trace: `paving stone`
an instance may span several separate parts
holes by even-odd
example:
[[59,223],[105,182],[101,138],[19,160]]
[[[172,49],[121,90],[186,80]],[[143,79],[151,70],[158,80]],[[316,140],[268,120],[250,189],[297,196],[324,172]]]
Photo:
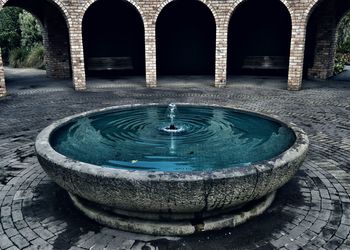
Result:
[[11,237],[18,234],[20,233],[16,230],[18,229],[12,228],[8,228],[10,229],[5,230],[6,235],[9,237]]
[[20,230],[19,229],[20,234],[24,237],[29,241],[30,241],[38,237],[38,235],[28,227],[27,227],[25,228],[24,228]]
[[125,240],[126,239],[120,238],[114,238],[114,239],[110,241],[106,247],[106,250],[114,250],[118,248],[118,247],[122,245]]
[[14,244],[10,241],[10,240],[6,235],[2,234],[1,236],[0,234],[0,249],[4,249],[8,248]]
[[16,222],[22,220],[23,220],[23,216],[21,211],[20,210],[16,210],[12,212],[12,218],[14,222]]
[[348,250],[349,248],[349,246],[343,245],[340,246],[336,249],[341,250]]
[[[235,247],[235,249],[298,249],[307,250],[350,249],[349,233],[350,229],[350,141],[349,136],[350,118],[350,86],[342,84],[340,90],[334,85],[328,87],[327,83],[310,82],[311,86],[299,92],[289,92],[280,88],[270,87],[268,80],[264,80],[266,87],[236,77],[238,82],[230,84],[224,89],[218,89],[194,83],[187,85],[182,83],[172,86],[166,83],[159,88],[152,90],[130,84],[126,87],[120,87],[113,81],[109,87],[104,80],[91,80],[90,89],[85,92],[76,92],[66,87],[16,90],[12,95],[0,100],[0,168],[5,170],[5,180],[0,186],[1,220],[0,235],[0,249],[53,249],[56,245],[56,249],[147,249],[215,249]],[[149,103],[155,100],[162,103],[177,102],[198,102],[232,106],[277,115],[284,119],[295,123],[307,132],[310,140],[310,150],[302,167],[295,177],[278,191],[275,201],[265,214],[256,219],[233,229],[183,237],[171,238],[140,235],[107,228],[90,221],[74,208],[67,194],[49,179],[41,168],[34,154],[33,143],[38,132],[53,121],[72,114],[113,105],[133,103]],[[54,86],[61,83],[52,80],[44,79]]]
[[31,241],[31,244],[35,246],[36,248],[49,249],[47,250],[52,249],[53,249],[52,245],[51,245],[44,240],[40,238],[36,238],[35,240]]
[[324,247],[326,248],[324,249],[330,250],[337,249],[342,244],[343,240],[337,237],[334,237],[330,239]]
[[39,246],[35,245],[31,245],[23,249],[26,250],[33,250],[44,249],[46,248]]
[[90,250],[104,250],[107,246],[109,243],[110,242],[111,242],[114,237],[111,235],[104,235],[102,236],[96,240],[94,246],[91,247]]
[[14,226],[12,219],[10,216],[5,216],[7,217],[2,217],[1,220],[2,226],[5,230],[11,228],[15,227]]
[[322,220],[316,220],[314,224],[311,226],[310,230],[311,230],[317,233],[320,233],[325,226],[326,226],[327,222]]
[[11,214],[11,207],[9,206],[3,206],[5,207],[1,207],[1,217],[3,217],[10,216]]
[[27,223],[23,220],[19,220],[14,222],[15,227],[19,230],[23,228],[27,227]]
[[39,235],[42,239],[46,240],[54,236],[54,234],[53,234],[49,231],[43,228],[37,228],[33,230],[35,233]]
[[26,247],[29,246],[29,243],[23,236],[19,235],[15,235],[17,236],[13,236],[11,239],[11,240],[17,247],[21,249]]
[[13,246],[7,249],[8,250],[19,250],[19,248],[15,246]]

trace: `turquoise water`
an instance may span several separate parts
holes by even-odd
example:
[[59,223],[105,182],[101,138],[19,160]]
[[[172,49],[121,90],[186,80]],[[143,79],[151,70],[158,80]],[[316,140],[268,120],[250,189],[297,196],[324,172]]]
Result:
[[280,154],[289,148],[295,141],[295,136],[293,131],[287,127],[277,122],[247,113],[239,112],[232,109],[200,106],[178,106],[174,124],[180,132],[167,132],[163,130],[170,124],[166,106],[146,106],[144,107],[118,109],[102,114],[97,113],[88,117],[81,118],[62,127],[55,131],[51,138],[51,144],[56,151],[72,159],[105,167],[138,170],[185,171],[206,171],[231,167],[244,167],[256,162],[270,159]]

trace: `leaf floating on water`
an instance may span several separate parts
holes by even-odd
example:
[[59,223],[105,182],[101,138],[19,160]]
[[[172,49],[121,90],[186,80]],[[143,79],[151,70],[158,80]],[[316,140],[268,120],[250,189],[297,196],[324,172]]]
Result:
[[138,162],[138,160],[132,160],[131,163],[134,164]]

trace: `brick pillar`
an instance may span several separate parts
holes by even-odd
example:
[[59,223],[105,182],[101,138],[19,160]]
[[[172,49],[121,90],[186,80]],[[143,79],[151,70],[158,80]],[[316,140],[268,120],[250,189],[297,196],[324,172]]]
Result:
[[86,88],[86,79],[85,74],[84,57],[83,46],[82,29],[82,25],[81,21],[78,21],[78,17],[76,20],[72,20],[70,24],[69,31],[70,43],[71,63],[72,67],[73,83],[75,90],[85,90]]
[[306,30],[306,25],[307,21],[305,16],[301,15],[294,14],[292,17],[292,32],[291,36],[290,55],[289,63],[288,84],[288,90],[300,90],[301,88],[303,76],[304,52],[305,48]]
[[[6,90],[5,77],[3,63],[2,58],[1,47],[0,49],[0,97],[1,97],[5,96],[7,92]],[[0,4],[0,12],[2,9],[3,4],[1,2]]]
[[149,20],[145,21],[145,54],[146,76],[146,83],[147,87],[156,87],[157,85],[157,77],[156,56],[156,27],[155,22],[152,22],[150,17]]
[[334,57],[336,52],[337,30],[337,15],[334,1],[326,1],[322,4],[313,17],[315,19],[316,31],[316,35],[314,51],[314,57],[312,67],[308,69],[307,74],[309,78],[316,79],[327,79],[333,75],[334,61]]
[[6,91],[5,78],[3,65],[1,53],[1,48],[0,51],[0,97],[1,97],[6,95]]
[[52,12],[51,14],[50,11],[45,16],[43,24],[43,42],[45,49],[45,55],[46,73],[48,77],[58,79],[70,78],[71,75],[70,66],[69,43],[68,30],[64,20],[57,12]]
[[227,74],[227,48],[228,46],[227,42],[228,30],[228,22],[222,22],[224,23],[219,23],[217,24],[216,37],[216,51],[215,72],[215,87],[222,87],[226,86]]

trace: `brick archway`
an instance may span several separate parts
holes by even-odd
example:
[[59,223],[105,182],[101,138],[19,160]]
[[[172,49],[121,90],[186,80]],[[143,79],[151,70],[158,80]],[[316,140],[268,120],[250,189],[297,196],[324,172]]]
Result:
[[[61,29],[56,24],[50,23],[47,17],[51,15],[40,15],[42,11],[41,9],[37,10],[33,7],[30,7],[31,3],[26,1],[22,3],[18,2],[12,4],[10,0],[4,0],[0,2],[0,10],[7,5],[18,7],[28,11],[38,19],[43,31],[43,42],[46,53],[45,54],[46,68],[47,76],[55,78],[65,78],[70,77],[71,68],[69,62],[69,45],[68,38],[70,23],[70,15],[68,10],[61,0],[49,0],[46,7],[55,13],[61,19],[54,18],[55,22],[60,21]],[[0,59],[0,63],[1,67],[0,72],[0,96],[6,94],[5,77],[2,59]],[[60,36],[61,33],[57,32],[57,29],[61,31],[67,35]],[[53,27],[55,27],[56,31],[53,33]],[[62,40],[66,39],[67,42],[62,42]]]
[[[48,2],[49,2],[55,6],[60,11],[64,18],[66,22],[66,24],[69,29],[70,25],[70,14],[67,7],[65,5],[61,0],[48,0]],[[8,2],[12,0],[1,0],[0,5],[0,11],[6,4]]]
[[[306,27],[310,16],[320,3],[333,0],[305,0],[301,1],[287,0],[279,0],[287,9],[291,17],[292,23],[292,32],[288,87],[290,89],[297,90],[301,88],[302,75],[303,71],[303,59],[305,47],[304,45],[306,33]],[[48,1],[58,7],[66,22],[69,32],[71,59],[71,63],[73,71],[73,77],[75,89],[81,90],[86,88],[85,79],[83,46],[82,39],[82,20],[84,15],[88,8],[99,0],[64,1],[66,0],[50,0]],[[215,19],[216,31],[216,62],[215,85],[219,87],[226,84],[227,39],[227,30],[230,19],[233,14],[241,4],[250,0],[232,0],[228,1],[206,0],[194,0],[202,3],[209,9]],[[146,82],[148,87],[155,87],[157,80],[156,49],[156,22],[160,13],[167,5],[176,0],[158,0],[150,1],[128,0],[122,0],[126,1],[135,7],[139,13],[143,22],[145,33],[144,41],[145,39],[146,75]],[[2,82],[4,77],[0,77],[0,85],[3,86],[0,91],[4,93],[5,86]],[[6,3],[11,0],[0,0],[0,10]],[[27,0],[28,5],[34,0]],[[4,74],[0,70],[0,75]]]
[[[251,0],[240,0],[236,2],[235,2],[234,6],[233,4],[229,11],[229,15],[226,20],[227,24],[229,23],[231,18],[234,13],[239,7],[240,6],[246,2]],[[289,1],[287,0],[279,0],[286,8],[288,11],[290,15],[291,20],[292,19],[294,12],[294,11]]]
[[343,15],[350,10],[350,1],[344,1],[340,2],[333,0],[320,0],[318,1],[312,1],[311,3],[305,11],[307,30],[304,59],[304,76],[313,79],[326,79],[334,75],[334,62],[336,50],[337,33],[340,21]]
[[315,9],[320,3],[324,1],[325,0],[311,0],[309,4],[305,10],[304,11],[305,18],[307,21],[308,22],[311,15]]
[[[178,0],[165,0],[159,5],[156,12],[154,16],[154,22],[156,23],[158,19],[159,15],[166,6],[172,2],[176,1]],[[210,2],[206,0],[195,0],[193,1],[198,1],[204,4],[211,12],[214,18],[215,22],[216,24],[217,22],[217,16],[216,12],[214,8]]]
[[[88,0],[81,8],[81,21],[80,19],[81,23],[83,19],[87,10],[96,2],[101,0]],[[138,5],[138,3],[132,0],[124,0],[129,3],[135,7],[139,13],[144,23],[144,16],[142,8]]]

